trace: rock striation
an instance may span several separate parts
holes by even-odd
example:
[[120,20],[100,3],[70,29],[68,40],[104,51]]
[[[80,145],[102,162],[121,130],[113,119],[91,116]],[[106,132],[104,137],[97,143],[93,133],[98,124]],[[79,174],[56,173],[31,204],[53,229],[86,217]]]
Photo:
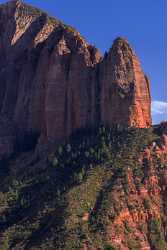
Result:
[[[6,120],[10,121],[10,127],[15,128],[15,135],[23,135],[27,133],[35,134],[39,136],[39,144],[46,144],[49,142],[59,142],[70,136],[73,132],[80,128],[88,126],[94,126],[100,123],[111,126],[114,125],[142,127],[151,127],[151,102],[149,80],[142,71],[139,60],[126,40],[121,38],[116,39],[110,51],[103,58],[98,50],[93,46],[88,44],[82,36],[73,28],[64,24],[58,20],[50,17],[41,11],[25,4],[19,1],[12,1],[0,6],[0,100],[0,120]],[[4,138],[6,145],[11,133]],[[8,150],[14,147],[10,145],[12,139],[7,146]]]
[[151,126],[151,117],[150,112],[151,108],[150,105],[151,101],[150,92],[150,86],[148,78],[144,74],[141,68],[140,63],[137,57],[132,49],[126,40],[121,38],[117,38],[107,56],[103,60],[100,66],[101,99],[101,106],[102,122],[110,125],[115,123],[116,124],[120,124],[124,126],[133,126],[142,128]]

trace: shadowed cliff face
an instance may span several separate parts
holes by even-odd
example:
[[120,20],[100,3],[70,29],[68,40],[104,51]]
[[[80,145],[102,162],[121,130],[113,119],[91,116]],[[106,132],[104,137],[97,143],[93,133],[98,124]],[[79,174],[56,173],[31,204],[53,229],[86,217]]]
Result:
[[[41,11],[25,4],[20,1],[12,1],[8,3],[0,6],[0,99],[0,116],[2,120],[7,119],[9,124],[13,126],[18,134],[31,133],[39,134],[39,143],[58,142],[66,138],[79,128],[94,125],[101,123],[108,125],[117,124],[125,126],[148,127],[151,125],[150,109],[150,97],[149,82],[143,73],[138,60],[128,43],[122,39],[117,39],[108,54],[103,59],[98,50],[94,47],[88,44],[77,31],[55,19],[49,17]],[[9,135],[14,132],[9,131]]]

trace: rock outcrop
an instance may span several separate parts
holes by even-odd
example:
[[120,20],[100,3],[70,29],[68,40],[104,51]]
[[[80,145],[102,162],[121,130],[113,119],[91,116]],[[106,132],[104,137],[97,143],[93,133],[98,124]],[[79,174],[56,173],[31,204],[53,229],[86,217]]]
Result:
[[15,128],[17,134],[21,134],[30,133],[39,135],[39,143],[44,144],[50,142],[59,142],[66,138],[75,131],[80,128],[101,123],[108,125],[118,124],[124,126],[147,127],[151,126],[150,106],[151,100],[150,96],[149,81],[141,69],[139,61],[127,41],[121,38],[116,39],[112,48],[106,56],[102,57],[99,51],[94,47],[88,44],[78,32],[72,28],[38,10],[19,1],[12,1],[0,6],[0,104],[0,118],[9,120],[12,123],[9,125]]
[[120,124],[126,126],[133,126],[142,128],[151,126],[150,104],[151,102],[149,82],[148,78],[144,74],[141,68],[140,63],[137,57],[132,49],[126,40],[121,38],[115,40],[113,45],[107,56],[103,60],[100,66],[101,74],[100,72],[101,94],[101,105],[102,119],[103,123],[114,124]]

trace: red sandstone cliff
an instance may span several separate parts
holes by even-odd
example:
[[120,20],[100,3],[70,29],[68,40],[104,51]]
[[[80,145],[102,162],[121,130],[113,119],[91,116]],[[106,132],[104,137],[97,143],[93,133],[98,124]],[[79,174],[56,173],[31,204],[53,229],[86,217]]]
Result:
[[133,126],[142,128],[151,126],[151,114],[150,112],[151,108],[150,106],[151,102],[149,82],[148,78],[144,74],[141,68],[140,63],[137,57],[132,49],[126,40],[119,38],[115,40],[113,45],[107,56],[103,60],[100,66],[101,97],[101,102],[102,122],[112,124],[114,123],[119,124],[126,126]]
[[[146,167],[145,168],[143,179],[128,167],[125,175],[126,175],[128,195],[123,194],[123,185],[125,185],[118,180],[114,185],[112,193],[113,203],[120,204],[121,210],[115,218],[115,219],[109,222],[107,228],[107,233],[108,241],[112,243],[117,249],[126,250],[130,249],[153,250],[167,250],[167,245],[162,241],[166,239],[166,214],[167,174],[167,123],[162,123],[157,127],[161,136],[159,143],[154,142],[150,147],[145,149],[140,156],[139,163]],[[140,243],[137,248],[134,243],[135,241],[139,241]],[[111,214],[109,210],[107,214]],[[127,245],[129,240],[129,248]],[[161,238],[161,241],[157,238]]]
[[[78,128],[102,123],[110,125],[115,124],[126,126],[147,127],[151,126],[150,107],[151,100],[150,97],[149,82],[141,69],[139,61],[127,41],[120,39],[115,40],[112,48],[107,55],[103,59],[97,49],[87,43],[77,31],[70,27],[40,11],[25,4],[19,1],[12,1],[0,6],[0,99],[0,116],[2,120],[7,120],[9,125],[9,132],[7,138],[0,141],[0,146],[4,147],[1,141],[6,140],[6,145],[7,151],[11,151],[13,143],[13,133],[10,129],[11,126],[15,128],[15,134],[34,133],[39,134],[40,138],[39,142],[43,143],[59,141],[67,137]],[[0,127],[6,126],[4,123]]]

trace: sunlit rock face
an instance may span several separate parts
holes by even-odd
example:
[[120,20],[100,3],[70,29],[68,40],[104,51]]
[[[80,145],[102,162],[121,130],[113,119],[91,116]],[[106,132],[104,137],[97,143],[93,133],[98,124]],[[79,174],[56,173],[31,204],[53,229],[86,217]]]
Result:
[[150,92],[149,80],[144,74],[141,68],[140,63],[137,57],[132,49],[126,40],[121,38],[117,38],[114,42],[113,46],[104,60],[100,67],[101,96],[101,118],[104,123],[113,124],[118,124],[126,126],[133,126],[142,128],[151,126],[151,120],[150,105],[151,101]]
[[5,115],[17,133],[34,133],[39,135],[39,143],[59,142],[66,138],[78,129],[88,126],[94,126],[100,123],[108,125],[118,124],[125,126],[147,127],[151,126],[150,107],[151,102],[150,97],[149,82],[142,70],[139,62],[132,49],[126,40],[120,38],[116,39],[109,53],[103,58],[98,50],[93,46],[89,45],[77,31],[56,19],[48,17],[48,15],[39,10],[25,4],[20,1],[11,1],[8,3],[0,6],[0,107],[0,115],[2,119]]

